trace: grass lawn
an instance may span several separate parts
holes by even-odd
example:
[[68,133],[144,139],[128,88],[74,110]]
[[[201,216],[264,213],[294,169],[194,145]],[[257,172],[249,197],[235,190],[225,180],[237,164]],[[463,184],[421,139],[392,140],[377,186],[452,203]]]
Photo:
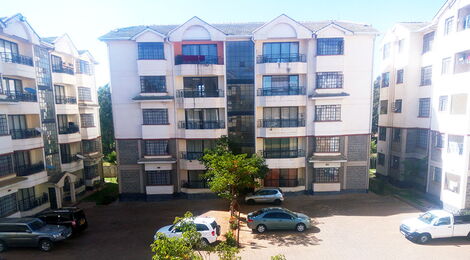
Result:
[[111,177],[113,178],[104,178],[105,182],[108,183],[113,183],[117,184],[118,182],[117,183],[117,178],[115,177]]
[[119,191],[118,190],[118,184],[116,183],[107,182],[102,189],[89,196],[84,199],[84,201],[94,202],[98,205],[105,205],[109,204],[114,201],[118,198]]

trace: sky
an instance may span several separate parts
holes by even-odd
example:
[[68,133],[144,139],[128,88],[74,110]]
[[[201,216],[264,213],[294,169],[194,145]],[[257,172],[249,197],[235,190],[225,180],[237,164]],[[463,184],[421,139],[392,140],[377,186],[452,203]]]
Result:
[[[69,35],[78,49],[88,49],[99,63],[96,69],[97,86],[101,86],[109,82],[109,75],[106,43],[98,41],[99,37],[116,28],[138,25],[165,24],[182,24],[193,16],[197,16],[209,23],[252,22],[267,22],[283,13],[298,21],[345,20],[370,24],[382,33],[386,32],[390,28],[397,22],[420,21],[430,21],[446,0],[303,0],[190,0],[81,0],[77,1],[63,0],[0,0],[0,17],[11,16],[17,13],[23,14],[34,29],[42,37],[60,36],[65,33]],[[381,41],[379,35],[377,42]]]

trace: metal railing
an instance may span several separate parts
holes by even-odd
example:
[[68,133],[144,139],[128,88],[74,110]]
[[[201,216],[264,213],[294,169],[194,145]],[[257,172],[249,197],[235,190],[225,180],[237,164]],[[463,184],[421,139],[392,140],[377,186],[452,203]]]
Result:
[[225,122],[222,120],[216,120],[214,121],[180,121],[179,124],[179,128],[182,129],[221,129],[225,128]]
[[203,90],[205,91],[197,90],[189,90],[186,89],[182,90],[177,90],[177,97],[192,98],[196,98],[215,97],[224,97],[224,92],[222,89],[210,90]]
[[39,137],[41,136],[41,133],[37,130],[34,128],[30,128],[26,129],[10,129],[10,132],[12,139],[25,139]]
[[52,68],[52,72],[61,73],[65,73],[70,75],[74,75],[74,68],[71,66],[67,66],[63,65],[61,66],[53,66]]
[[3,62],[21,64],[31,66],[33,66],[33,61],[32,57],[27,56],[14,53],[0,52],[0,57]]
[[305,92],[305,87],[299,86],[285,86],[287,87],[277,88],[261,88],[257,90],[257,95],[260,96],[276,96],[295,95],[305,95],[306,91]]
[[257,62],[258,64],[265,63],[278,63],[299,62],[306,62],[306,56],[303,54],[281,54],[279,55],[258,55],[257,58]]
[[209,185],[208,185],[206,180],[198,180],[196,181],[183,181],[181,182],[181,186],[184,188],[197,188],[202,189],[209,188]]
[[223,57],[211,55],[177,55],[175,58],[175,65],[186,64],[223,64]]
[[16,165],[15,167],[17,174],[17,176],[27,176],[41,171],[44,170],[44,162],[41,161],[41,162],[35,164],[23,165]]
[[304,127],[305,125],[305,119],[296,118],[294,119],[260,119],[258,122],[258,127],[263,128],[280,128],[299,127]]
[[181,159],[192,160],[198,160],[205,154],[202,152],[181,152]]
[[59,134],[71,134],[79,132],[79,127],[76,125],[67,125],[69,126],[59,127]]
[[71,155],[73,154],[68,154],[66,155],[61,155],[61,160],[62,164],[74,162],[79,160],[79,158],[75,155],[77,154]]
[[18,207],[20,211],[27,211],[33,209],[46,203],[49,201],[48,195],[47,193],[43,193],[43,195],[33,198],[29,198],[21,200],[18,201]]
[[296,150],[268,150],[260,151],[259,153],[265,158],[273,159],[274,158],[297,158],[306,156],[304,150],[298,149]]
[[8,99],[23,102],[37,102],[37,94],[35,93],[31,93],[18,91],[15,91],[11,92],[7,92],[5,93]]
[[70,96],[55,96],[56,104],[76,104],[77,102],[77,101],[76,97]]
[[298,179],[272,179],[266,180],[265,178],[264,182],[264,186],[267,187],[296,187],[300,185]]

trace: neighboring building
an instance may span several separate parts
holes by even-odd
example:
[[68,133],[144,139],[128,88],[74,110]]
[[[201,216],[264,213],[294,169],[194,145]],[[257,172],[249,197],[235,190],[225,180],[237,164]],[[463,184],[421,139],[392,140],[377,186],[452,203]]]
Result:
[[[455,0],[446,2],[430,23],[398,23],[384,36],[382,70],[382,82],[389,82],[389,86],[382,85],[380,100],[383,104],[383,111],[388,110],[380,115],[379,124],[378,162],[377,173],[386,176],[399,183],[409,183],[409,172],[416,172],[411,178],[412,182],[432,197],[441,200],[445,209],[456,211],[470,208],[469,157],[470,153],[468,137],[470,132],[470,114],[468,102],[470,75],[470,0]],[[420,158],[425,167],[419,173],[415,170]],[[410,166],[406,166],[405,161],[411,161]]]
[[50,207],[61,207],[64,202],[74,202],[80,194],[84,193],[86,186],[92,188],[95,181],[100,180],[101,164],[101,151],[97,101],[93,69],[95,62],[92,56],[86,51],[77,51],[67,35],[56,38],[40,38],[21,14],[7,18],[0,18],[0,202],[0,217],[11,216],[29,216]]
[[279,187],[288,192],[314,192],[367,191],[368,181],[371,109],[372,69],[374,42],[377,31],[368,25],[341,21],[297,22],[284,14],[267,23],[209,24],[194,16],[182,25],[135,26],[115,30],[99,38],[107,43],[109,55],[115,134],[117,146],[121,198],[150,198],[180,193],[190,195],[210,192],[201,175],[205,169],[198,160],[205,149],[213,147],[216,139],[224,135],[231,137],[239,152],[260,154],[265,157],[270,171],[263,182],[264,186]]

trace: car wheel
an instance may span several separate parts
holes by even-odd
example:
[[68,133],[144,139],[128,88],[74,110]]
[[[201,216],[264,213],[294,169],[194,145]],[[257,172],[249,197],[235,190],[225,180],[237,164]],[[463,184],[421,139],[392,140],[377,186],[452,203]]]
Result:
[[274,202],[275,205],[280,205],[281,204],[281,200],[280,199],[276,199]]
[[300,223],[296,225],[296,231],[300,232],[304,232],[306,229],[306,228],[305,224],[301,223]]
[[430,235],[428,234],[420,234],[417,239],[418,243],[423,244],[424,244],[428,243],[431,239]]
[[247,202],[248,205],[252,205],[256,203],[255,202],[253,199],[249,199]]
[[5,242],[0,240],[0,252],[2,252],[6,251],[7,247],[6,243]]
[[470,231],[466,237],[468,241],[469,239],[470,241]]
[[257,226],[256,231],[259,233],[264,233],[267,229],[265,225],[261,224]]
[[49,239],[43,239],[39,241],[39,249],[42,251],[47,252],[52,250],[53,244]]
[[204,248],[210,245],[209,244],[209,243],[207,239],[206,238],[202,238],[201,240],[201,244],[200,244],[202,248]]

